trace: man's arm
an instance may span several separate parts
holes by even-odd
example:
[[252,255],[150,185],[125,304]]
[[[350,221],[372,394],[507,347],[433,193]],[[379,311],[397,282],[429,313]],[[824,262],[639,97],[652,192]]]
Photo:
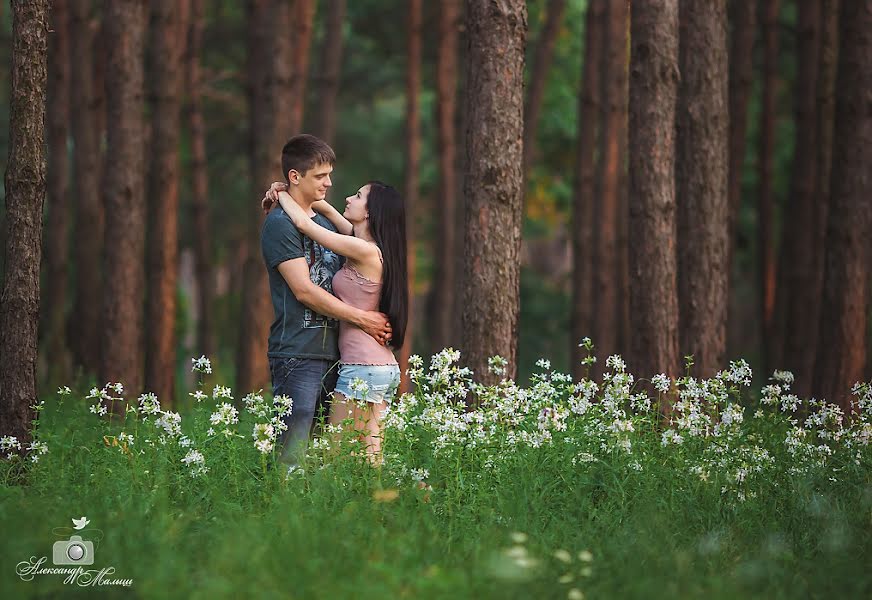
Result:
[[346,304],[325,290],[314,284],[309,277],[309,268],[304,257],[284,261],[277,266],[278,270],[297,299],[311,309],[321,314],[353,324],[371,336],[383,345],[391,339],[391,327],[387,317],[383,313],[372,311],[365,311]]

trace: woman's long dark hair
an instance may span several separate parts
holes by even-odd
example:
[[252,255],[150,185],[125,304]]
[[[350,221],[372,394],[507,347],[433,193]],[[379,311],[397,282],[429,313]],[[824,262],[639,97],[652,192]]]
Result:
[[407,326],[409,301],[407,258],[406,216],[404,200],[395,188],[379,181],[369,181],[370,188],[367,199],[367,208],[369,216],[369,231],[382,253],[384,262],[379,310],[388,315],[392,328],[391,346],[397,350],[403,346]]

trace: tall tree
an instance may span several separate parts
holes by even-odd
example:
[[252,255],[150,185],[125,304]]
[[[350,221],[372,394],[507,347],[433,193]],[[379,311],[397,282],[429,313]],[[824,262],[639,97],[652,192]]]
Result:
[[407,265],[409,285],[409,323],[406,330],[404,344],[400,351],[399,363],[402,374],[400,389],[403,393],[410,391],[410,380],[406,374],[413,341],[414,303],[415,305],[414,286],[416,263],[415,251],[416,243],[416,207],[418,203],[419,168],[421,139],[420,126],[420,108],[419,99],[421,80],[422,25],[423,17],[421,0],[410,0],[407,4],[407,53],[406,76],[405,167],[404,186],[407,237],[409,248]]
[[214,353],[214,319],[213,312],[214,286],[209,221],[210,215],[208,197],[209,192],[206,145],[206,130],[202,110],[202,75],[200,60],[205,19],[203,0],[191,0],[186,59],[187,118],[191,145],[191,202],[190,207],[194,233],[193,238],[198,298],[197,352],[210,356]]
[[830,206],[827,230],[823,306],[828,307],[821,313],[820,348],[826,349],[818,354],[816,376],[817,397],[840,403],[846,412],[850,410],[851,388],[857,382],[863,380],[866,357],[866,327],[869,304],[870,257],[867,234],[872,223],[872,178],[869,167],[872,162],[872,113],[869,109],[869,100],[872,96],[872,0],[842,1],[840,24],[840,44],[837,79]]
[[337,99],[339,87],[342,54],[343,36],[343,24],[345,19],[346,5],[346,0],[327,0],[325,31],[322,49],[319,89],[319,108],[314,117],[318,120],[315,126],[316,134],[329,144],[333,143],[335,138],[337,115]]
[[101,380],[123,382],[131,394],[138,394],[143,384],[143,300],[145,288],[145,232],[146,226],[145,185],[145,164],[142,158],[145,134],[144,109],[144,68],[143,53],[147,19],[147,9],[145,0],[107,0],[105,17],[108,52],[107,79],[107,141],[105,191],[106,220],[105,241],[105,290],[103,306],[104,325],[101,367]]
[[619,288],[621,262],[618,245],[620,216],[622,171],[624,167],[623,152],[626,147],[627,89],[627,27],[629,4],[626,0],[617,0],[606,3],[601,72],[602,99],[601,112],[600,160],[596,172],[596,201],[594,205],[593,274],[594,278],[593,297],[594,316],[592,325],[593,341],[598,350],[598,370],[602,368],[606,357],[618,352],[619,319],[624,315],[620,309]]
[[809,366],[795,372],[795,392],[802,397],[810,397],[815,392],[814,383],[816,361],[822,348],[819,343],[820,330],[814,325],[820,323],[822,306],[826,231],[827,227],[833,151],[833,138],[839,28],[839,0],[824,0],[821,4],[821,34],[818,61],[817,112],[816,190],[814,195],[819,199],[814,208],[812,237],[807,241],[814,249],[813,256],[804,297],[809,298],[807,318],[814,326],[806,328],[807,336],[808,354],[803,354],[803,364]]
[[52,14],[52,34],[49,40],[47,134],[50,169],[53,175],[48,181],[48,215],[46,225],[44,262],[46,266],[45,292],[42,297],[44,320],[43,338],[47,342],[45,346],[49,357],[50,376],[63,381],[68,377],[68,355],[65,328],[68,276],[69,228],[69,166],[68,143],[70,110],[69,15],[67,0],[54,0]]
[[726,350],[729,209],[727,193],[728,143],[728,56],[726,0],[699,2],[680,0],[680,67],[681,79],[679,89],[676,156],[676,175],[680,319],[680,352],[694,356],[695,372],[704,377],[713,376],[720,366]]
[[729,158],[728,191],[730,211],[730,231],[729,244],[731,257],[736,230],[736,225],[741,199],[743,166],[745,158],[748,106],[753,80],[753,50],[756,28],[756,17],[757,3],[745,0],[730,0],[731,44],[729,63]]
[[593,221],[595,160],[594,148],[597,144],[597,123],[600,112],[601,91],[602,43],[604,23],[605,0],[592,0],[588,5],[585,21],[585,34],[582,82],[578,100],[578,130],[573,198],[572,247],[573,259],[570,350],[572,375],[579,380],[585,372],[581,361],[583,357],[579,345],[582,338],[591,334],[593,293],[592,288],[592,277],[593,269],[592,248],[594,225]]
[[521,0],[493,2],[488,0],[467,0],[467,35],[468,39],[466,101],[467,128],[466,133],[467,170],[465,183],[466,209],[465,256],[469,263],[464,292],[462,315],[463,347],[468,365],[483,381],[493,381],[498,377],[488,374],[488,357],[499,354],[508,359],[507,375],[515,377],[517,358],[517,330],[519,310],[520,252],[522,213],[523,66],[527,21],[526,4]]
[[151,71],[149,95],[151,111],[151,166],[149,196],[149,229],[147,255],[148,290],[146,308],[147,335],[145,385],[169,406],[174,400],[176,351],[175,323],[178,268],[179,154],[179,137],[184,79],[184,52],[189,0],[152,0],[151,5],[151,38],[149,46],[151,57]]
[[49,0],[17,0],[12,3],[12,52],[9,154],[5,179],[7,227],[5,251],[5,270],[0,309],[0,396],[0,431],[25,443],[30,440],[33,406],[37,403],[36,370],[38,337],[42,212],[46,189],[45,128]]
[[100,190],[101,160],[99,133],[102,121],[103,103],[94,81],[95,52],[94,46],[98,25],[91,20],[91,0],[73,0],[70,4],[70,73],[73,84],[70,89],[71,109],[71,128],[74,147],[72,168],[73,173],[74,225],[76,240],[72,250],[76,272],[74,305],[70,317],[68,331],[75,362],[91,373],[96,373],[100,367],[102,283],[101,272],[104,231],[104,208]]
[[674,170],[675,162],[675,118],[679,73],[679,15],[678,0],[654,0],[634,5],[631,15],[631,51],[629,113],[630,209],[629,226],[632,243],[630,247],[630,294],[632,339],[630,361],[633,369],[645,376],[660,373],[677,376],[679,371],[678,336],[679,319],[677,290],[676,211]]
[[[297,0],[291,5],[285,0],[247,0],[248,44],[247,66],[248,76],[250,171],[252,176],[251,198],[259,198],[268,184],[284,176],[281,172],[281,148],[289,138],[300,132],[303,114],[306,78],[314,12],[314,0]],[[266,350],[271,311],[266,274],[256,243],[261,222],[259,211],[255,210],[249,215],[242,251],[245,256],[239,343],[237,349],[237,388],[251,390],[265,387],[269,381]]]
[[555,45],[565,9],[566,0],[549,0],[545,6],[546,17],[534,53],[524,112],[523,173],[527,178],[535,151],[537,127],[548,74],[553,58]]
[[435,264],[434,283],[429,301],[430,347],[433,352],[456,344],[457,318],[455,307],[457,280],[456,260],[458,241],[456,225],[457,217],[457,193],[458,185],[457,172],[456,123],[458,63],[458,40],[461,6],[461,0],[441,0],[438,25],[439,38],[436,61],[437,123],[437,143],[439,159],[439,178],[437,195],[436,240],[434,244]]
[[763,79],[758,158],[759,173],[757,206],[758,224],[758,258],[760,326],[765,372],[774,366],[775,337],[774,318],[776,274],[774,230],[774,216],[773,173],[778,75],[778,20],[780,0],[763,0],[761,21],[764,51],[763,60]]
[[818,322],[810,317],[818,301],[819,287],[815,285],[817,255],[824,248],[815,246],[820,225],[817,207],[821,200],[817,195],[817,131],[818,127],[817,96],[820,32],[820,2],[816,0],[799,0],[798,5],[797,45],[798,65],[795,86],[795,117],[796,137],[789,196],[785,210],[795,217],[789,226],[783,228],[778,271],[778,285],[776,291],[776,309],[783,321],[783,348],[778,368],[788,369],[797,374],[814,372],[814,350],[809,342],[816,338]]

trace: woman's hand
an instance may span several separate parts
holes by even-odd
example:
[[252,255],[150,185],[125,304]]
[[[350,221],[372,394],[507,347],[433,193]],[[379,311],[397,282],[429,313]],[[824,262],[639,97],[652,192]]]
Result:
[[260,203],[265,214],[268,213],[279,200],[279,192],[288,190],[288,184],[283,182],[274,182],[266,192],[264,197]]

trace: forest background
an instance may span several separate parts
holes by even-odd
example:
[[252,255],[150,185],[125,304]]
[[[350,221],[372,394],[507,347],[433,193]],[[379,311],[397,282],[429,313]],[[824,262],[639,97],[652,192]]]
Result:
[[[155,37],[157,17],[152,13],[145,41],[146,110],[154,114],[155,65],[162,63],[161,49],[190,64],[191,35],[202,35],[195,57],[200,79],[191,81],[189,72],[179,79],[178,172],[178,279],[173,302],[146,315],[146,331],[156,326],[148,316],[172,310],[174,331],[170,356],[178,382],[190,379],[190,357],[208,353],[220,365],[232,365],[252,352],[239,328],[246,310],[246,260],[252,247],[257,269],[263,269],[256,243],[260,191],[282,174],[253,167],[265,151],[277,156],[282,142],[298,130],[328,137],[339,156],[331,199],[334,205],[368,179],[377,178],[405,188],[414,215],[411,246],[414,258],[413,352],[426,355],[459,342],[458,305],[447,306],[433,293],[442,281],[438,263],[443,242],[439,221],[445,195],[440,177],[439,49],[446,35],[439,18],[453,4],[456,61],[453,73],[457,103],[452,122],[455,139],[456,234],[450,251],[457,259],[458,282],[451,284],[450,297],[459,298],[466,264],[463,259],[464,77],[466,42],[460,2],[422,2],[419,22],[409,21],[410,2],[392,0],[297,2],[284,18],[311,20],[311,40],[291,40],[309,47],[283,47],[287,59],[303,61],[288,81],[305,97],[300,127],[276,133],[258,149],[251,136],[265,142],[252,115],[252,90],[262,75],[251,49],[281,29],[281,16],[272,12],[273,29],[258,31],[249,6],[270,3],[212,0],[192,3],[192,18],[177,22],[176,41],[161,47]],[[540,94],[539,119],[525,124],[525,137],[530,139],[525,185],[517,379],[526,380],[542,356],[563,372],[573,370],[579,330],[572,325],[572,227],[572,211],[576,185],[579,124],[588,1],[528,1],[526,104]],[[729,175],[742,189],[734,230],[726,357],[746,357],[759,377],[782,365],[764,342],[775,307],[776,259],[784,253],[784,232],[798,226],[791,185],[796,175],[797,121],[804,116],[798,103],[799,63],[806,27],[801,18],[801,0],[731,3],[732,31],[751,31],[751,70],[744,93],[747,115],[740,171]],[[77,288],[84,286],[83,272],[99,281],[100,262],[77,264],[85,224],[76,179],[82,168],[98,171],[105,142],[106,47],[100,2],[55,2],[68,7],[64,46],[58,49],[58,24],[50,37],[48,127],[61,128],[70,153],[69,175],[56,172],[57,159],[49,152],[49,181],[62,178],[66,200],[49,193],[44,246],[40,338],[40,381],[50,386],[68,381],[78,368],[91,377],[97,373],[99,338],[76,330],[83,322],[77,307]],[[198,198],[196,142],[192,134],[190,85],[195,85],[205,132],[207,194]],[[0,22],[0,114],[8,115],[11,18],[7,8]],[[84,110],[93,112],[87,124],[98,133],[96,162],[79,164],[73,155],[76,120],[85,120]],[[617,332],[604,351],[627,353],[626,320],[616,315],[600,324]],[[618,220],[613,250],[591,249],[590,254],[600,259],[606,250],[624,257],[629,240],[625,216]],[[48,257],[59,249],[65,271],[59,288],[50,281]],[[208,305],[201,305],[198,268],[205,268],[211,290]],[[64,234],[53,231],[49,215],[57,208],[67,211]],[[148,144],[147,133],[138,159],[153,164],[158,149]],[[8,130],[0,127],[0,168],[6,170]],[[268,387],[265,373],[243,376],[246,385]],[[614,275],[618,296],[626,303],[627,275]],[[626,214],[626,176],[619,179],[621,210]],[[431,328],[447,311],[449,326],[440,334]],[[145,196],[150,207],[157,201],[153,176]],[[208,266],[197,264],[197,243],[203,243]],[[600,346],[590,317],[585,334]],[[66,100],[59,101],[58,81],[66,82]],[[206,215],[206,230],[198,229],[197,214]],[[105,179],[96,178],[97,192],[106,191]],[[60,51],[68,60],[63,68],[55,58]],[[89,86],[90,94],[76,96],[81,85]],[[159,127],[146,117],[148,131]],[[179,397],[187,386],[173,385]],[[90,84],[77,76],[89,71]],[[600,224],[595,218],[589,231],[596,232]],[[50,246],[61,234],[62,247]],[[97,326],[96,335],[113,335]],[[737,17],[749,20],[736,28]],[[602,139],[593,151],[599,158]]]

